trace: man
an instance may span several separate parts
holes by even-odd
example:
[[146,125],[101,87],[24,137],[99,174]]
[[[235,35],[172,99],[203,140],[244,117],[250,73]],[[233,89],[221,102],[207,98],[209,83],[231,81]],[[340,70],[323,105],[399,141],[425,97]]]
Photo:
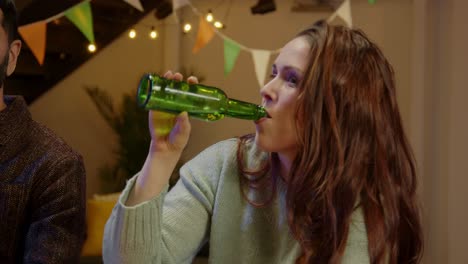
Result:
[[85,236],[85,173],[81,156],[75,152],[61,139],[50,130],[33,120],[22,97],[4,96],[5,78],[14,72],[21,47],[21,42],[17,37],[17,18],[15,6],[12,0],[0,0],[0,128],[0,263],[77,263]]

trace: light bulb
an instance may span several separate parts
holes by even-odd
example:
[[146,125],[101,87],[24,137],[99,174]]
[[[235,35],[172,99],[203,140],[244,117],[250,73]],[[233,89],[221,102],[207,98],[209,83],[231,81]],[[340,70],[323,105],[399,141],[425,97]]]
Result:
[[191,30],[192,27],[191,24],[187,23],[186,23],[183,28],[183,30],[186,34],[187,33]]
[[94,53],[96,51],[96,47],[94,43],[90,43],[88,46],[88,50],[90,53]]
[[209,10],[207,15],[206,16],[206,21],[211,22],[212,22],[214,18],[213,17],[212,12],[211,14],[211,10]]
[[214,23],[214,26],[217,28],[223,28],[224,26],[221,22],[217,21]]
[[132,40],[133,39],[136,37],[136,31],[133,29],[132,28],[129,32],[129,36]]
[[151,39],[156,39],[158,35],[156,30],[153,28],[152,27],[151,33],[150,31],[150,35],[149,33]]

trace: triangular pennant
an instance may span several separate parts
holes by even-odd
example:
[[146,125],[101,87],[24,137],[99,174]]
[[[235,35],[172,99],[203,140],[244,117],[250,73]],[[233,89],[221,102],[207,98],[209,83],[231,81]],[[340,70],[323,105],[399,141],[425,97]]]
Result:
[[352,23],[351,8],[350,0],[345,0],[339,8],[329,17],[328,22],[329,22],[335,19],[337,15],[338,16],[341,17],[347,25],[347,26],[351,28],[352,27]]
[[65,16],[73,23],[75,24],[91,43],[94,43],[93,20],[91,11],[91,7],[89,1],[81,3],[70,9],[65,12]]
[[240,51],[240,47],[237,43],[232,40],[228,38],[224,38],[224,74],[227,75],[231,72],[238,56]]
[[267,66],[268,64],[271,51],[267,50],[252,50],[252,53],[255,69],[256,74],[260,89],[261,88],[262,88],[264,84],[265,74],[266,76]]
[[200,17],[200,21],[198,31],[196,42],[193,48],[192,53],[196,53],[202,48],[209,42],[210,42],[213,37],[215,32],[214,31],[213,27],[202,17]]
[[45,56],[46,42],[46,22],[40,21],[34,23],[19,27],[18,30],[23,39],[31,50],[33,54],[41,66],[43,64]]
[[184,6],[189,4],[189,1],[187,0],[173,0],[173,10],[176,10]]
[[142,5],[140,1],[141,0],[123,0],[138,10],[142,12],[144,12],[144,10]]

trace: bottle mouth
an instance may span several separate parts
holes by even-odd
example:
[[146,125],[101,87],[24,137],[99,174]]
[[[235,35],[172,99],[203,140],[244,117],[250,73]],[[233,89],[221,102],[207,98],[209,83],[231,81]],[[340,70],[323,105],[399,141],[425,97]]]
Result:
[[264,116],[262,117],[267,118],[271,118],[271,117],[267,110],[264,106],[259,106],[260,110],[261,108],[261,112],[263,112]]
[[153,78],[150,74],[146,74],[141,78],[137,91],[137,95],[136,100],[139,107],[145,108],[150,98],[153,84]]

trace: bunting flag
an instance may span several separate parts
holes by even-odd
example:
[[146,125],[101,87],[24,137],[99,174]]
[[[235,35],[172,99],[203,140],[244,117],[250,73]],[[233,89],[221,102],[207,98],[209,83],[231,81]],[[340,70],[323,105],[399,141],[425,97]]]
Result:
[[46,44],[46,29],[47,27],[46,22],[40,21],[34,23],[19,27],[18,30],[23,39],[26,43],[41,66],[43,64],[45,56]]
[[92,16],[90,3],[87,1],[81,3],[70,9],[65,12],[65,16],[73,23],[75,24],[91,43],[95,43],[94,42],[93,21]]
[[339,8],[329,17],[327,21],[330,22],[336,18],[338,16],[343,19],[347,26],[351,28],[352,27],[352,23],[351,8],[350,0],[345,0]]
[[173,9],[174,11],[184,6],[189,4],[189,1],[187,0],[173,0],[173,5],[172,3]]
[[376,0],[368,0],[368,3],[371,4],[375,4],[376,2]]
[[231,72],[233,68],[238,56],[240,52],[240,46],[234,41],[228,38],[224,38],[224,74],[227,75]]
[[215,33],[215,32],[212,26],[202,17],[200,17],[200,21],[198,31],[197,39],[192,51],[195,54],[209,42],[210,42],[213,37]]
[[254,49],[251,51],[252,53],[255,69],[256,74],[260,89],[261,88],[262,88],[264,84],[264,81],[271,51],[267,50],[256,50]]
[[142,5],[140,1],[141,0],[124,0],[124,1],[132,6],[138,10],[142,12],[144,12],[144,10]]

